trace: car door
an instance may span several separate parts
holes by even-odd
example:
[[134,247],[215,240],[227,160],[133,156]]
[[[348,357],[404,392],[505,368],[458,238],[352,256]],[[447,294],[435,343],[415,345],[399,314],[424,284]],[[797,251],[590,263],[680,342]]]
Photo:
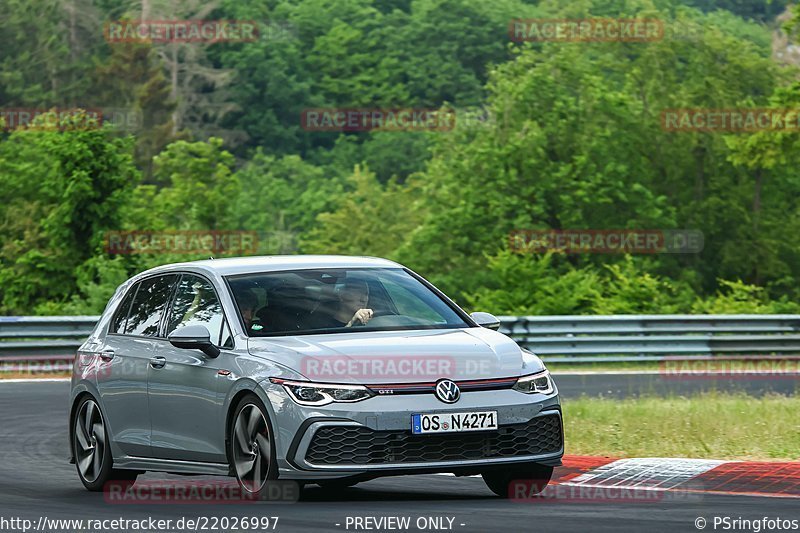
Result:
[[139,281],[130,288],[113,317],[107,335],[98,349],[101,359],[96,375],[100,399],[106,414],[108,428],[113,440],[125,454],[132,456],[149,456],[151,451],[150,440],[150,421],[147,392],[147,374],[149,364],[154,352],[154,339],[157,335],[169,297],[177,279],[176,275],[160,275]]
[[165,324],[165,336],[155,342],[155,355],[161,362],[148,368],[148,391],[151,426],[152,455],[157,458],[209,462],[226,462],[223,426],[222,399],[218,391],[224,378],[218,374],[220,361],[225,360],[224,352],[217,358],[210,358],[199,350],[175,348],[167,339],[170,334],[179,328],[191,325],[202,325],[209,329],[212,341],[222,349],[232,347],[232,341],[219,298],[211,282],[203,277],[186,273],[181,276]]

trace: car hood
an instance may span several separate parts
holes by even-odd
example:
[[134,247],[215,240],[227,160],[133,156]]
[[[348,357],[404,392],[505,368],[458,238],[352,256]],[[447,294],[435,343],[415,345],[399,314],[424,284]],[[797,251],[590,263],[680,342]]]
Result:
[[343,333],[261,338],[249,337],[248,350],[251,355],[268,359],[299,374],[295,379],[305,379],[317,382],[375,384],[434,382],[439,379],[472,380],[517,376],[537,372],[545,367],[535,355],[520,349],[515,342],[503,334],[484,328],[477,328]]

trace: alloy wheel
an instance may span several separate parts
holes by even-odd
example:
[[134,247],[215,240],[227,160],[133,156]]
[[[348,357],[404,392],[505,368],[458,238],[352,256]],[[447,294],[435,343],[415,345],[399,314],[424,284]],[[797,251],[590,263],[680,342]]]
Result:
[[234,465],[238,479],[246,490],[253,493],[258,493],[263,487],[269,471],[271,460],[271,446],[268,426],[265,418],[259,407],[252,403],[244,406],[239,412],[234,423],[233,452]]
[[106,434],[102,415],[96,402],[92,400],[86,400],[82,405],[75,419],[74,435],[76,459],[80,474],[87,482],[91,483],[97,480],[101,474],[103,463],[106,453]]

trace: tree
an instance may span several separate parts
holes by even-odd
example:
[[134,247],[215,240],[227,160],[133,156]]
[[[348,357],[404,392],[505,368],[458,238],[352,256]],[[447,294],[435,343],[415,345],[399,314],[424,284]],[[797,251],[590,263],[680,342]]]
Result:
[[212,137],[206,142],[175,141],[154,158],[154,177],[157,182],[169,184],[161,188],[151,185],[140,185],[134,193],[134,199],[125,211],[126,229],[150,230],[202,230],[230,229],[225,226],[233,205],[231,199],[237,197],[240,187],[239,180],[233,173],[234,157],[222,147],[222,139]]
[[333,211],[319,214],[316,225],[302,242],[302,247],[306,252],[331,254],[392,256],[398,242],[402,242],[409,233],[418,226],[422,215],[419,199],[419,187],[413,182],[401,187],[396,180],[391,180],[383,187],[373,174],[357,166],[348,181],[348,190],[340,198],[339,204]]
[[49,124],[42,120],[34,129],[16,131],[0,144],[0,195],[4,200],[0,210],[0,283],[3,290],[0,310],[5,313],[30,313],[36,305],[65,300],[77,292],[75,272],[101,252],[105,232],[118,226],[121,208],[139,176],[132,159],[130,139],[120,138],[79,116]]
[[[550,43],[522,46],[516,59],[493,70],[488,84],[488,107],[492,120],[438,136],[423,177],[429,216],[397,252],[400,259],[423,272],[438,272],[434,279],[448,292],[468,291],[488,283],[485,254],[493,255],[502,248],[511,229],[567,229],[676,228],[699,229],[706,233],[706,251],[702,256],[662,255],[648,268],[679,280],[692,265],[701,274],[691,281],[700,292],[714,290],[722,260],[715,253],[744,222],[736,211],[745,206],[736,186],[746,174],[729,162],[729,150],[721,135],[664,131],[660,114],[665,109],[737,107],[748,98],[765,100],[780,79],[767,54],[720,28],[697,35],[700,42],[687,40],[640,43]],[[586,254],[569,258],[576,265],[615,262],[616,258]],[[667,13],[646,11],[641,16],[669,18]],[[743,269],[727,262],[733,269],[727,276],[741,275]],[[684,13],[677,14],[687,25],[694,20]]]
[[[255,157],[235,174],[241,185],[240,193],[231,203],[237,207],[229,214],[229,225],[234,228],[260,232],[266,235],[282,234],[292,237],[291,241],[296,241],[298,236],[311,230],[315,225],[318,214],[333,209],[334,202],[343,195],[343,182],[337,176],[326,173],[325,169],[309,164],[297,156],[274,157],[257,151]],[[272,247],[265,239],[265,253],[283,252],[287,250]]]

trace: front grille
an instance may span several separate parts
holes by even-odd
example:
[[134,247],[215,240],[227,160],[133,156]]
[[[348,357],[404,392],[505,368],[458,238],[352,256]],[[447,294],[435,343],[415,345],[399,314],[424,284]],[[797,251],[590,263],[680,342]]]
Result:
[[306,453],[308,463],[324,465],[362,465],[404,463],[416,463],[517,457],[558,452],[562,447],[562,433],[560,416],[553,414],[535,418],[524,424],[501,426],[498,430],[470,433],[456,433],[436,435],[414,435],[409,431],[376,431],[362,426],[327,426],[317,430]]

